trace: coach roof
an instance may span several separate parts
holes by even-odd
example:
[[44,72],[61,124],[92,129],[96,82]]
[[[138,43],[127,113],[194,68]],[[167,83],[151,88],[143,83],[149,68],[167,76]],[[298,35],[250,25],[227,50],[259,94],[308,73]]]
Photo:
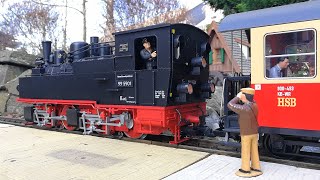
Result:
[[230,31],[260,27],[280,24],[284,24],[304,21],[315,20],[320,19],[320,0],[315,0],[299,3],[293,4],[264,9],[252,11],[230,15],[225,17],[220,24],[219,29],[220,32]]

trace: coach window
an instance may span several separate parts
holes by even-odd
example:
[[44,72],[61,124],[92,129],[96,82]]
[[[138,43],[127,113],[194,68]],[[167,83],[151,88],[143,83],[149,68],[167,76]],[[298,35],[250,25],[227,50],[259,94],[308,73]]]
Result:
[[316,31],[312,29],[305,30],[293,31],[287,32],[267,34],[265,37],[265,78],[278,78],[282,79],[291,78],[312,78],[316,76],[316,40]]
[[147,37],[143,37],[135,39],[134,43],[135,51],[135,62],[136,70],[147,69],[156,69],[157,67],[158,52],[157,51],[157,40],[156,36],[145,36]]

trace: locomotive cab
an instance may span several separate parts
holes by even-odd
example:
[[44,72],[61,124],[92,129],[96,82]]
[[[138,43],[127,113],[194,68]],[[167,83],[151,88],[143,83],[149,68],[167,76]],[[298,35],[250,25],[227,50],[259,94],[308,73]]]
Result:
[[[209,36],[204,32],[199,29],[189,25],[183,24],[161,24],[138,29],[115,33],[116,40],[115,45],[115,70],[118,76],[131,76],[136,79],[135,90],[125,89],[123,91],[130,94],[126,96],[134,97],[139,104],[148,105],[158,105],[163,106],[190,103],[199,102],[204,102],[206,98],[210,98],[214,90],[214,85],[208,81],[209,72],[208,59],[210,48],[208,41]],[[156,57],[154,58],[152,67],[148,67],[149,60],[144,60],[141,56],[141,51],[144,51],[143,40],[147,40],[153,51],[156,51]],[[117,79],[118,84],[124,84],[124,83]],[[136,91],[136,96],[134,96],[133,91]],[[138,91],[138,89],[144,89],[144,91]]]

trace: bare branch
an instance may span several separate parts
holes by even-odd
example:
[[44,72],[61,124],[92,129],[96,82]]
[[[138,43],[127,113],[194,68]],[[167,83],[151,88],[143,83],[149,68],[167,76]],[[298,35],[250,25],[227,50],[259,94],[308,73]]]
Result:
[[29,46],[30,47],[40,50],[39,47],[41,40],[45,40],[48,37],[52,37],[56,28],[59,14],[51,7],[33,3],[33,1],[24,0],[26,1],[11,4],[7,9],[6,13],[2,14],[3,18],[2,26],[0,27],[5,27],[7,32],[11,32],[14,37],[24,37],[24,38]]
[[186,9],[180,6],[178,0],[129,0],[125,1],[105,0],[101,0],[105,5],[105,13],[103,17],[105,18],[105,24],[106,25],[102,26],[105,33],[105,37],[110,37],[110,30],[113,32],[137,28],[156,24],[163,23],[174,23],[184,21],[186,18]]
[[75,10],[83,15],[84,15],[84,12],[78,9],[71,6],[62,5],[52,4],[45,3],[39,2],[32,0],[31,0],[32,2],[43,6],[47,6],[58,7],[65,7]]

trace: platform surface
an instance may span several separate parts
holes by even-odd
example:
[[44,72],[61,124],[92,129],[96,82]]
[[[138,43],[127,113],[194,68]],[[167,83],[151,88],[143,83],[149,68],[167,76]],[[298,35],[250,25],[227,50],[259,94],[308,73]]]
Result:
[[63,180],[91,180],[110,179],[114,180],[119,179],[160,179],[169,175],[207,156],[207,153],[158,146],[97,137],[80,135],[62,133],[0,124],[0,180]]
[[[65,180],[91,180],[110,179],[114,180],[119,179],[139,180],[152,179],[180,180],[227,179],[244,179],[236,177],[234,174],[240,166],[240,159],[221,155],[210,155],[206,153],[179,149],[125,141],[89,136],[71,134],[12,126],[10,125],[0,124],[0,180]],[[266,162],[262,162],[263,175],[259,177],[250,179],[291,180],[320,180],[320,171]]]
[[241,164],[240,158],[231,157],[219,155],[212,155],[180,171],[173,174],[164,180],[221,180],[219,179],[228,180],[238,179],[243,180],[250,179],[269,180],[320,180],[320,170],[316,170],[301,168],[279,164],[266,162],[261,162],[262,170],[264,174],[260,176],[252,178],[241,178],[236,176],[235,172],[240,168]]

